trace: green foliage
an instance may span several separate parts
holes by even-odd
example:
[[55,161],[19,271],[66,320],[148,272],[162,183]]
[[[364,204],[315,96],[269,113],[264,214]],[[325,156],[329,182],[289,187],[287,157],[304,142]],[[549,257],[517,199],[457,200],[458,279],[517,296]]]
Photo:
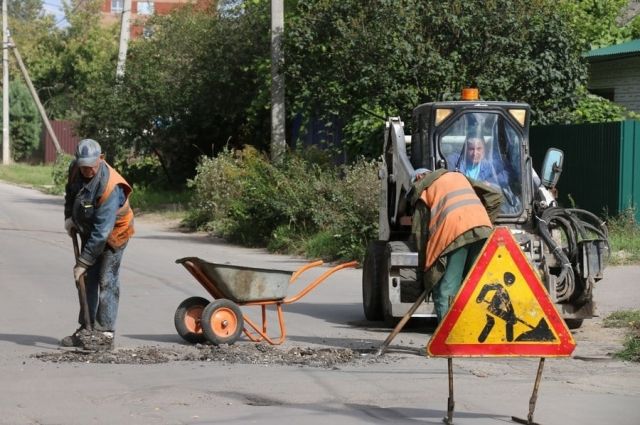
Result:
[[604,319],[604,327],[621,328],[627,328],[628,330],[627,335],[624,342],[623,349],[615,354],[617,357],[627,361],[640,362],[640,310],[625,310],[621,311],[617,311],[612,313]]
[[73,156],[68,154],[63,153],[57,155],[53,167],[51,174],[54,186],[54,192],[60,194],[64,193],[65,189],[68,179],[68,173],[69,167],[74,158]]
[[598,48],[620,43],[628,39],[630,35],[629,29],[619,24],[619,20],[622,12],[629,3],[629,0],[584,0],[580,1],[570,0],[564,0],[560,2],[560,6],[567,11],[568,22],[578,36],[581,42],[585,43],[591,49]]
[[565,120],[572,123],[597,123],[621,121],[629,119],[640,119],[640,115],[608,100],[588,92],[584,86],[578,91],[579,97],[575,110],[569,112]]
[[613,264],[637,264],[640,260],[640,226],[636,220],[636,209],[631,207],[626,209],[620,214],[607,220],[607,224],[609,231],[609,238],[612,251],[610,261]]
[[145,156],[139,155],[114,162],[114,165],[127,180],[130,183],[144,186],[165,187],[169,186],[168,178],[160,161],[157,156]]
[[23,185],[31,186],[43,189],[48,192],[52,185],[51,166],[39,165],[14,164],[0,166],[0,180],[6,181]]
[[115,91],[113,79],[106,78],[84,97],[86,110],[80,125],[82,133],[102,141],[113,155],[146,155],[155,154],[170,172],[167,177],[174,183],[180,183],[193,176],[198,157],[218,152],[228,145],[238,147],[246,143],[265,148],[269,144],[268,75],[269,40],[268,2],[261,1],[245,4],[243,13],[236,16],[220,15],[185,7],[169,15],[154,17],[150,22],[154,29],[153,37],[137,40],[130,45],[125,75]]
[[[38,147],[40,142],[40,134],[42,126],[38,112],[34,102],[26,86],[22,83],[18,81],[13,81],[10,85],[10,105],[11,105],[9,117],[10,123],[10,139],[11,155],[14,161],[20,162],[31,159],[34,152]],[[2,109],[0,106],[0,113]]]
[[[552,1],[497,0],[491,1],[427,1],[409,0],[401,2],[378,0],[373,2],[317,0],[299,3],[295,15],[288,22],[286,38],[288,88],[296,111],[320,114],[329,121],[336,115],[346,124],[359,115],[363,105],[379,105],[383,116],[396,115],[409,118],[413,107],[424,101],[457,99],[461,87],[479,85],[482,98],[490,100],[526,101],[534,107],[534,122],[543,124],[557,121],[563,112],[574,107],[576,89],[583,84],[586,74],[585,64],[580,55],[584,49],[565,23],[569,17]],[[359,144],[348,139],[346,144]]]
[[360,258],[367,241],[375,236],[377,231],[377,164],[360,160],[352,166],[324,168],[306,161],[300,155],[288,155],[281,166],[274,167],[266,156],[248,148],[241,151],[224,150],[216,158],[202,158],[195,177],[189,183],[193,190],[192,211],[187,220],[191,226],[207,229],[232,241],[251,246],[266,246],[275,252],[305,253],[309,256],[321,256],[328,259],[343,258]]
[[180,191],[160,189],[156,187],[144,186],[134,186],[130,201],[132,206],[136,212],[143,211],[146,213],[154,212],[173,213],[183,213],[190,201],[191,193],[184,190]]
[[616,311],[610,314],[604,318],[604,327],[613,328],[633,327],[635,325],[640,325],[640,310],[624,310],[620,311]]

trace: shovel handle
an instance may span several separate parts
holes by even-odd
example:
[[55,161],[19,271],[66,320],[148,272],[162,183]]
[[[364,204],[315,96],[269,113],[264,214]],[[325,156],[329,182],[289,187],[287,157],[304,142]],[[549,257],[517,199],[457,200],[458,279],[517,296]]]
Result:
[[[84,328],[90,331],[92,330],[92,326],[90,317],[89,313],[88,304],[86,293],[85,277],[83,274],[76,282],[76,286],[78,291],[79,297],[81,313],[83,314]],[[80,254],[79,249],[79,245],[77,239],[77,232],[74,228],[71,231],[71,237],[73,242],[74,254],[76,262]]]
[[422,294],[418,297],[414,303],[398,323],[393,330],[375,353],[374,356],[381,356],[386,350],[391,342],[397,335],[402,329],[421,304],[425,301],[428,291],[424,290]]

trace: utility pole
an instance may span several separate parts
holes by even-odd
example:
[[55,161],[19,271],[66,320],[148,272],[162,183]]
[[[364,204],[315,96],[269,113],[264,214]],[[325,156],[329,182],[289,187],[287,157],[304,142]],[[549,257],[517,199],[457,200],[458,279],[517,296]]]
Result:
[[124,77],[125,71],[125,66],[129,40],[130,36],[130,28],[131,0],[124,0],[121,22],[120,37],[118,58],[116,74],[117,78],[120,79]]
[[284,54],[282,45],[282,41],[284,26],[284,11],[283,0],[271,0],[271,158],[272,162],[277,163],[281,161],[286,148],[285,119],[285,86],[284,75],[281,69],[280,69],[284,62]]
[[2,140],[3,149],[2,164],[11,164],[10,150],[9,129],[9,78],[8,37],[7,1],[8,0],[2,0],[2,66],[3,78],[2,83],[3,101]]
[[13,49],[13,52],[19,67],[38,110],[48,132],[53,142],[58,155],[63,153],[61,147],[54,131],[51,125],[45,110],[33,85],[20,54],[12,39],[10,41],[7,45]]

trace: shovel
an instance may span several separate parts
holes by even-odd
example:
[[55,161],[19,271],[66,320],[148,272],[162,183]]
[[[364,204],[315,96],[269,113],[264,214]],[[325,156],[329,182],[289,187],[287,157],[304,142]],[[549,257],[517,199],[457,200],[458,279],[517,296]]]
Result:
[[[86,292],[85,279],[85,275],[82,275],[76,283],[76,285],[78,292],[80,305],[80,309],[83,319],[83,328],[89,331],[92,331],[92,326],[90,318]],[[73,242],[75,259],[77,260],[80,254],[79,249],[77,238],[77,232],[74,228],[71,232],[71,235]]]
[[388,336],[375,353],[374,356],[381,356],[386,350],[391,342],[403,328],[411,317],[421,304],[425,301],[427,294],[427,290],[425,290],[417,299],[407,312],[398,323],[393,330]]

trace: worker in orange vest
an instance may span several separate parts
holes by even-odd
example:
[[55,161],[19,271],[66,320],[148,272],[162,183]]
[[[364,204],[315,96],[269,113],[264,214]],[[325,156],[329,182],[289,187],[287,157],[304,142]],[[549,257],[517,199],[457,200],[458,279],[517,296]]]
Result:
[[439,323],[448,310],[450,303],[457,293],[464,279],[493,229],[493,223],[499,213],[503,196],[496,189],[467,177],[461,173],[444,169],[432,171],[422,168],[415,171],[411,202],[414,210],[412,225],[412,233],[419,255],[418,279],[422,279],[425,288],[431,292]]
[[[124,251],[134,231],[133,222],[133,212],[129,204],[129,197],[133,189],[122,176],[105,161],[100,145],[93,139],[85,139],[80,141],[76,149],[75,158],[69,168],[68,182],[65,189],[65,230],[71,235],[79,234],[82,242],[82,247],[73,270],[76,282],[85,275],[86,293],[91,328],[102,333],[112,348],[119,301],[119,270]],[[83,314],[80,314],[79,322],[81,326],[75,333],[62,339],[61,346],[82,346],[77,334],[84,326]]]

